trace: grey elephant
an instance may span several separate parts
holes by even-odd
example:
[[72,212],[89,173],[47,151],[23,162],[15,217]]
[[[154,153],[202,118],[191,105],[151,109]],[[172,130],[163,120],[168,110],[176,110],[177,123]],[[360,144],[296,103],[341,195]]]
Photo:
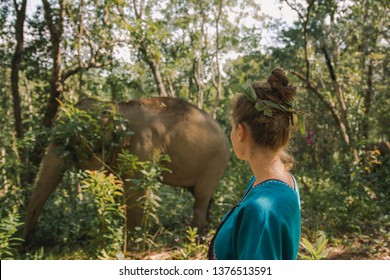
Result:
[[[171,160],[166,167],[172,171],[163,174],[163,183],[174,186],[191,188],[195,199],[193,210],[192,226],[196,226],[200,230],[204,229],[207,224],[209,204],[213,193],[224,174],[229,158],[229,144],[225,134],[216,121],[203,111],[180,99],[152,97],[143,99],[116,103],[109,103],[108,110],[114,110],[123,120],[127,120],[126,130],[134,133],[131,137],[121,142],[115,151],[112,149],[104,162],[114,168],[116,159],[116,154],[119,149],[125,149],[136,156],[142,161],[151,160],[156,149],[161,153],[169,155]],[[27,206],[23,237],[28,242],[31,238],[44,204],[60,182],[63,176],[64,170],[69,167],[69,161],[58,153],[58,149],[62,148],[60,143],[54,141],[48,146],[45,154]],[[124,186],[127,206],[127,225],[129,230],[139,225],[142,217],[142,209],[134,206],[137,199],[141,194],[132,190],[131,182],[127,179]],[[79,167],[83,169],[99,169],[104,163],[94,158],[87,161],[73,160],[72,163],[80,163]],[[82,110],[88,110],[101,106],[101,102],[91,99],[86,99],[79,102],[76,106]],[[111,115],[100,114],[99,123],[104,124],[113,121]],[[117,141],[115,135],[107,134],[104,142]]]

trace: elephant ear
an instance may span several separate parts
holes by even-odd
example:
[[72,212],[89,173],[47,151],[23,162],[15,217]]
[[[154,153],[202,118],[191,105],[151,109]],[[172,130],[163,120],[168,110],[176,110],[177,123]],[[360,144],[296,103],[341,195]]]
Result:
[[75,105],[60,103],[60,114],[56,121],[52,135],[53,141],[61,145],[61,152],[62,156],[69,156],[73,161],[88,160],[97,155],[105,161],[113,159],[119,148],[129,144],[130,138],[133,133],[128,130],[128,122],[121,117],[117,111],[115,104],[96,100],[97,99],[88,98],[81,101]]

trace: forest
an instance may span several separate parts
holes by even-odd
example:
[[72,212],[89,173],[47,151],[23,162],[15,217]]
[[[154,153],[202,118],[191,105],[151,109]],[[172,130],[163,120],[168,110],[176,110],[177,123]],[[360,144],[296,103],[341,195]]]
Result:
[[[291,83],[299,87],[295,105],[304,112],[306,126],[294,135],[289,149],[295,160],[292,172],[299,183],[301,195],[301,244],[298,259],[390,259],[390,83],[389,20],[390,2],[386,0],[271,0],[275,7],[285,6],[296,18],[290,25],[282,18],[263,13],[261,0],[44,0],[0,0],[0,259],[46,260],[51,259],[206,259],[208,244],[224,214],[239,200],[251,175],[250,166],[236,158],[232,148],[228,167],[213,196],[207,234],[201,233],[191,226],[193,197],[187,190],[162,184],[161,178],[168,155],[161,155],[150,161],[143,161],[125,152],[120,153],[116,173],[107,164],[98,170],[84,170],[74,167],[66,171],[60,185],[49,197],[39,218],[34,238],[27,244],[23,239],[26,209],[46,148],[51,141],[59,139],[70,146],[75,138],[82,139],[82,146],[62,151],[64,157],[78,157],[86,149],[93,150],[104,141],[105,127],[94,116],[77,109],[74,104],[86,97],[113,102],[156,96],[180,98],[207,112],[218,122],[228,138],[230,133],[230,107],[235,85],[265,79],[276,66],[285,69]],[[142,224],[130,233],[126,227],[123,182],[120,171],[126,169],[143,175],[133,182],[147,194],[137,201],[144,209]],[[109,129],[117,129],[122,125],[120,117],[114,116],[119,121]],[[30,13],[27,8],[30,1],[37,5]]]

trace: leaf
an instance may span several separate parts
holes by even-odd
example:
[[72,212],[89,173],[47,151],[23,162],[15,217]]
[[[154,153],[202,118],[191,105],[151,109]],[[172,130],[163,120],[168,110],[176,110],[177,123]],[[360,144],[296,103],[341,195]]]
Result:
[[246,90],[250,87],[251,87],[252,82],[249,78],[244,84],[242,84],[243,89]]
[[328,239],[324,236],[320,236],[319,240],[317,242],[317,246],[316,255],[318,256],[322,256],[324,253],[326,257],[326,253],[327,254],[324,250],[328,241]]
[[258,102],[256,102],[255,107],[255,109],[259,112],[265,111],[264,110],[264,105],[262,103]]
[[309,253],[313,254],[315,252],[314,248],[310,242],[310,240],[309,242],[306,238],[302,238],[302,240],[301,244]]
[[253,102],[256,102],[257,98],[256,92],[254,90],[252,86],[253,85],[250,85],[247,90],[250,97]]
[[263,100],[264,103],[270,107],[281,110],[282,109],[281,106],[280,106],[272,101],[268,100]]
[[243,87],[244,93],[251,101],[256,102],[257,98],[257,96],[252,86],[252,82],[251,80],[247,80],[242,87]]
[[244,93],[244,90],[241,84],[232,84],[234,85],[230,85],[229,88],[235,93]]
[[298,127],[301,134],[304,135],[305,133],[305,127],[304,120],[303,116],[298,114],[297,116],[298,122]]
[[270,117],[272,117],[273,114],[272,111],[273,110],[267,109],[264,110],[264,115]]
[[317,255],[317,259],[323,259],[327,257],[328,253],[329,252],[324,251],[322,252],[321,253]]

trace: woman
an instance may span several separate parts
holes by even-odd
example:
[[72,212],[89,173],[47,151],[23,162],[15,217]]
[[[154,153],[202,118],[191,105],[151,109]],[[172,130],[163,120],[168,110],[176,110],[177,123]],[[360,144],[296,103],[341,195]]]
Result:
[[248,162],[253,173],[246,190],[241,200],[223,219],[210,245],[208,257],[214,259],[296,259],[300,240],[300,207],[298,186],[288,167],[291,160],[286,151],[294,124],[295,112],[291,105],[296,92],[296,87],[290,85],[284,71],[276,67],[265,83],[256,82],[244,88],[245,93],[240,95],[233,101],[231,139],[234,151],[237,157]]

